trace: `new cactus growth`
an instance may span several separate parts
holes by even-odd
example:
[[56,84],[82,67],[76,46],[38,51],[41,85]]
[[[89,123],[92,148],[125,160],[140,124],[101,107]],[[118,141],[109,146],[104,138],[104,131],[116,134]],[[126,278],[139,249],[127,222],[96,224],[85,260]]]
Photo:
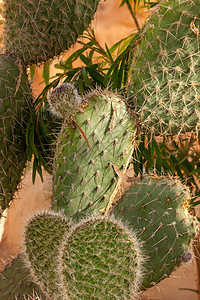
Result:
[[132,149],[133,128],[128,115],[125,104],[118,96],[107,91],[94,91],[84,97],[85,101],[81,111],[76,114],[71,122],[67,122],[63,123],[61,131],[58,137],[53,169],[53,188],[52,205],[54,210],[58,211],[64,208],[66,216],[80,217],[81,214],[91,214],[96,213],[106,207],[113,192],[116,186],[117,182],[113,168],[115,164],[120,170],[125,166],[130,157]]
[[60,214],[56,214],[52,212],[48,211],[49,212],[42,212],[36,215],[31,219],[30,219],[26,225],[24,242],[25,244],[25,261],[30,270],[33,279],[38,285],[46,296],[55,299],[58,293],[59,278],[56,271],[58,262],[57,263],[57,259],[59,252],[60,245],[64,236],[65,232],[69,230],[70,222]]
[[49,103],[52,111],[56,116],[63,119],[67,119],[67,121],[70,121],[73,116],[77,113],[81,106],[82,99],[78,93],[77,89],[72,84],[68,83],[63,83],[52,90],[49,95],[48,100]]
[[30,116],[32,105],[32,96],[25,68],[22,61],[14,56],[6,53],[4,54],[0,54],[0,109],[1,116],[0,121],[0,188],[0,217],[1,217],[3,210],[7,208],[11,201],[19,183],[24,169],[27,157],[26,156],[26,149],[25,132],[27,123]]
[[200,74],[199,67],[200,60],[199,51],[199,33],[200,23],[199,0],[162,0],[152,15],[146,23],[142,31],[138,48],[136,52],[132,67],[132,72],[129,89],[130,93],[129,103],[138,117],[138,122],[140,129],[144,132],[154,136],[179,134],[187,132],[190,134],[198,132],[200,117],[199,86],[199,78]]
[[58,55],[70,47],[89,25],[92,20],[98,6],[99,0],[83,0],[79,1],[69,0],[54,0],[49,3],[49,1],[28,0],[4,0],[4,16],[5,20],[4,41],[6,47],[9,52],[13,53],[22,59],[28,65],[41,63]]
[[113,212],[117,218],[121,218],[123,222],[127,222],[132,228],[138,232],[140,239],[144,242],[143,247],[143,251],[149,258],[145,266],[146,270],[146,274],[142,283],[142,288],[145,289],[157,283],[164,278],[169,276],[174,269],[186,260],[187,254],[190,248],[192,238],[194,238],[198,231],[196,218],[189,214],[188,209],[191,196],[189,190],[176,179],[164,177],[157,177],[148,175],[129,189],[121,201],[114,207]]
[[37,294],[41,300],[45,300],[45,298],[39,287],[34,283],[32,282],[30,274],[30,270],[26,267],[24,263],[22,255],[18,255],[18,256],[5,266],[4,270],[0,273],[0,300],[20,300],[25,299],[25,297],[30,300],[32,295]]
[[113,219],[98,217],[91,217],[72,227],[70,232],[66,236],[61,247],[60,256],[60,266],[61,282],[60,286],[62,295],[66,295],[63,299],[120,299],[133,299],[140,282],[142,274],[142,262],[140,245],[135,235],[131,232],[121,223]]

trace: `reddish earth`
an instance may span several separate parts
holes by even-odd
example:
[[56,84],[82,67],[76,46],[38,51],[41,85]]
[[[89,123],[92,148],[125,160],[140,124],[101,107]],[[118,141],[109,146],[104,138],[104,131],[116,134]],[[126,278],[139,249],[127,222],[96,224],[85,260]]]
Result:
[[[21,245],[24,225],[27,219],[36,212],[50,207],[50,198],[51,192],[50,177],[47,175],[43,184],[38,176],[33,187],[30,173],[27,173],[24,177],[20,191],[16,194],[15,199],[8,211],[4,226],[4,231],[2,232],[2,238],[0,244],[0,267],[10,256],[14,256],[19,252]],[[96,35],[102,46],[106,43],[110,46],[136,29],[133,21],[126,7],[119,8],[120,0],[102,1],[94,22]],[[195,262],[180,268],[172,274],[171,278],[165,280],[156,287],[149,290],[142,295],[141,298],[147,300],[195,300],[199,299],[196,292],[197,286],[197,274],[196,276]],[[36,95],[40,92],[43,87],[40,69],[38,68],[33,85]],[[140,24],[144,21],[147,15],[143,13],[139,16]],[[52,76],[55,71],[52,64],[51,71]],[[65,56],[70,54],[66,53]]]

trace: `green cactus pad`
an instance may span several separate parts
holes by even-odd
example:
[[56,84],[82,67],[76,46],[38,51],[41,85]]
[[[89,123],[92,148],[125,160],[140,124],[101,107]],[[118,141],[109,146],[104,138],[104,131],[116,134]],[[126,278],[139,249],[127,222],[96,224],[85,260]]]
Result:
[[11,201],[19,183],[26,163],[26,150],[25,131],[27,122],[30,116],[32,105],[32,97],[27,75],[23,64],[20,59],[8,54],[0,54],[0,116],[0,173],[0,217],[4,209],[6,209]]
[[0,300],[15,300],[32,299],[31,296],[34,295],[38,295],[40,300],[45,300],[45,298],[40,289],[36,284],[31,281],[30,271],[29,270],[25,265],[21,256],[22,255],[18,255],[18,256],[5,266],[4,270],[0,273]]
[[25,61],[26,65],[36,64],[53,58],[69,48],[89,25],[92,20],[98,6],[99,0],[51,0],[51,2],[44,0],[39,1],[35,0],[28,1],[26,0],[4,0],[4,7],[5,28],[4,33],[4,42],[9,52],[13,53]]
[[57,299],[56,296],[58,292],[58,286],[59,280],[56,271],[58,262],[57,261],[59,250],[58,250],[62,240],[65,232],[69,229],[70,222],[60,214],[56,214],[50,211],[48,212],[43,212],[36,215],[27,223],[25,230],[25,259],[27,265],[28,265],[33,279],[38,285],[44,293],[46,295],[53,299]]
[[78,112],[71,123],[64,123],[58,138],[53,169],[53,187],[52,206],[55,211],[64,210],[67,216],[77,218],[84,214],[92,214],[97,212],[106,207],[117,184],[117,177],[113,169],[113,164],[122,170],[130,156],[132,150],[133,128],[126,110],[125,104],[118,96],[107,91],[94,91],[86,96],[88,102],[80,113]]
[[200,74],[199,63],[200,65],[199,44],[200,17],[199,0],[162,0],[143,28],[140,38],[141,39],[132,64],[132,73],[130,83],[130,95],[129,103],[137,115],[142,131],[152,136],[171,135],[189,132],[190,134],[198,132],[200,121],[200,103],[199,99],[200,87],[199,78]]
[[144,253],[149,257],[148,262],[144,264],[146,271],[146,275],[142,284],[142,288],[145,289],[157,283],[161,280],[170,275],[172,271],[184,261],[184,255],[190,248],[191,241],[194,237],[198,230],[197,222],[195,218],[188,213],[188,202],[191,198],[190,191],[177,180],[166,177],[161,177],[145,176],[143,179],[130,188],[121,201],[114,207],[113,212],[115,216],[128,223],[132,228],[138,232],[140,239],[144,242],[143,249]]
[[77,299],[100,299],[104,300],[115,299],[133,299],[141,279],[142,274],[141,257],[141,252],[139,243],[134,234],[132,233],[121,223],[113,219],[98,217],[91,217],[74,226],[64,240],[60,253],[60,264],[61,282],[60,286],[61,290],[61,294],[68,295],[70,300]]

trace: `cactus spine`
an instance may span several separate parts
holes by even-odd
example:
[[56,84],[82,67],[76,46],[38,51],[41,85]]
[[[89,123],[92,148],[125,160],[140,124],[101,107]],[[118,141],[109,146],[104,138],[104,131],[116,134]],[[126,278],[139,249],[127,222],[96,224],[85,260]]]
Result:
[[134,131],[127,113],[125,104],[118,96],[107,91],[96,91],[86,96],[82,110],[76,114],[72,122],[68,123],[63,123],[60,135],[58,137],[53,169],[53,188],[52,205],[54,210],[64,209],[67,216],[77,218],[85,214],[91,214],[96,213],[106,207],[113,192],[116,186],[116,180],[113,165],[116,165],[119,169],[123,168],[130,157],[132,149],[132,140]]
[[199,92],[199,78],[200,74],[199,67],[200,58],[199,53],[199,30],[200,24],[199,1],[181,0],[162,0],[143,28],[140,39],[141,39],[132,64],[132,72],[129,90],[129,103],[138,117],[138,121],[141,130],[146,133],[152,136],[173,135],[187,132],[189,135],[193,132],[198,133],[200,115]]
[[142,283],[142,288],[145,289],[157,283],[161,280],[170,275],[174,268],[180,265],[184,260],[185,255],[189,251],[192,238],[194,238],[198,231],[197,221],[195,217],[191,216],[188,211],[188,204],[191,198],[190,191],[176,179],[164,177],[145,176],[142,180],[134,184],[119,203],[114,207],[113,212],[117,218],[121,218],[123,222],[127,222],[132,228],[138,232],[140,239],[144,242],[143,247],[143,252],[150,258],[145,265],[147,274]]

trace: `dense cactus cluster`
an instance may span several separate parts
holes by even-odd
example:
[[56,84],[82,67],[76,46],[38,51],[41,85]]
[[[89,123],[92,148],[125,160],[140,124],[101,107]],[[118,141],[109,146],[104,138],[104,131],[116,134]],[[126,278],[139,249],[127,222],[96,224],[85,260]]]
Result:
[[[129,189],[123,190],[122,181],[129,166],[134,152],[136,141],[136,133],[141,131],[151,135],[159,136],[198,131],[199,121],[199,48],[199,0],[162,0],[152,15],[141,30],[133,60],[128,88],[128,99],[124,100],[121,96],[108,90],[95,89],[80,96],[74,84],[62,83],[50,91],[48,98],[49,110],[45,114],[46,121],[49,125],[50,134],[54,134],[52,119],[58,119],[61,123],[61,129],[57,137],[52,165],[53,174],[52,187],[52,211],[40,212],[27,221],[24,234],[24,241],[20,255],[9,263],[0,274],[0,299],[69,299],[135,299],[137,292],[151,287],[170,275],[176,267],[191,260],[192,256],[192,240],[198,233],[198,223],[195,217],[190,214],[189,206],[191,198],[190,190],[174,177],[147,174],[137,178],[128,177]],[[69,48],[90,24],[100,0],[54,0],[49,2],[44,0],[4,0],[5,31],[4,35],[5,51],[0,56],[0,107],[1,111],[0,180],[0,216],[4,209],[8,207],[19,184],[27,160],[26,133],[27,122],[34,111],[31,90],[26,72],[26,67],[46,61],[53,58]]]

